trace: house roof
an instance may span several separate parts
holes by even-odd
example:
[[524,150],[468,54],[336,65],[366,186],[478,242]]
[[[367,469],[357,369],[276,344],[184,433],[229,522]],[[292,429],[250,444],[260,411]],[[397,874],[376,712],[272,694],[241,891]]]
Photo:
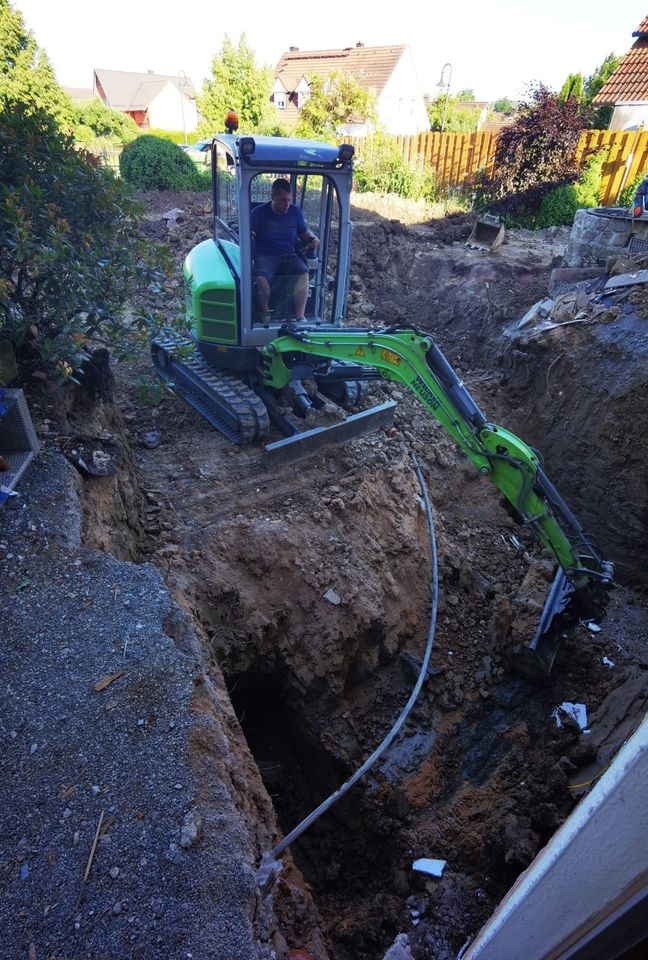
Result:
[[275,77],[280,79],[287,91],[294,92],[300,80],[311,75],[327,76],[336,71],[351,74],[362,88],[375,91],[376,96],[380,95],[406,49],[405,45],[378,47],[357,46],[348,48],[308,51],[293,49],[282,54],[275,70]]
[[92,88],[88,88],[70,87],[66,86],[62,88],[66,94],[75,102],[85,101],[94,99],[96,95]]
[[637,39],[618,67],[606,82],[593,100],[594,104],[612,104],[623,102],[648,101],[648,18],[645,18],[633,35]]
[[96,82],[100,84],[111,108],[124,111],[131,110],[145,110],[165,85],[171,81],[181,93],[192,99],[196,97],[193,85],[189,78],[170,75],[159,75],[152,72],[141,73],[99,69],[94,70]]

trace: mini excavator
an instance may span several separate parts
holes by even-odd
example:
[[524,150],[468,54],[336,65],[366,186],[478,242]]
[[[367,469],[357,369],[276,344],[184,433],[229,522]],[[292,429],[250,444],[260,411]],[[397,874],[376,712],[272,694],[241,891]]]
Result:
[[[350,213],[354,147],[300,139],[237,135],[231,114],[227,133],[214,136],[211,147],[213,202],[213,236],[194,247],[184,261],[188,336],[163,331],[150,345],[157,373],[233,443],[263,442],[273,426],[284,438],[266,445],[262,459],[267,468],[317,453],[325,447],[390,425],[395,405],[392,401],[352,414],[373,379],[394,381],[406,386],[454,440],[481,474],[490,478],[516,512],[521,522],[532,527],[540,543],[556,557],[557,571],[535,635],[523,657],[532,672],[549,673],[562,631],[577,619],[598,620],[604,613],[613,572],[543,470],[537,453],[509,431],[488,422],[430,334],[405,323],[381,329],[343,327],[349,280],[352,228]],[[254,253],[250,214],[254,207],[270,201],[273,181],[280,178],[290,183],[292,200],[320,241],[317,253],[296,247],[308,273],[308,296],[304,320],[294,321],[293,290],[297,276],[280,275],[273,281],[270,302],[261,313],[254,284]],[[310,427],[314,414],[333,404],[342,413],[330,426]]]

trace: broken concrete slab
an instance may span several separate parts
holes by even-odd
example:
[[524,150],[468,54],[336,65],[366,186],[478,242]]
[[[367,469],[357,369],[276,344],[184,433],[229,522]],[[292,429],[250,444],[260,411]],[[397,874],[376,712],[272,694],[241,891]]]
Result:
[[606,291],[635,285],[648,283],[648,269],[639,270],[634,273],[627,273],[612,277],[608,281],[605,286]]
[[598,267],[575,267],[573,268],[556,268],[551,271],[548,289],[549,295],[554,298],[558,293],[563,293],[584,281],[595,279],[605,276],[605,271]]
[[520,329],[545,318],[549,316],[555,305],[555,300],[547,297],[533,305],[522,318],[517,325],[517,328]]

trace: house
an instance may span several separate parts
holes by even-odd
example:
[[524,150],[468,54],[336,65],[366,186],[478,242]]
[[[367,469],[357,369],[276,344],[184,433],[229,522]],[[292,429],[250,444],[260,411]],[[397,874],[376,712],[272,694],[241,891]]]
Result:
[[[309,94],[309,79],[314,75],[326,77],[335,72],[350,74],[365,89],[374,93],[377,101],[378,124],[390,134],[413,134],[430,129],[427,113],[409,49],[406,45],[375,47],[367,47],[358,42],[355,47],[314,51],[300,51],[298,47],[290,47],[288,52],[282,54],[275,70],[275,79],[272,97],[279,122],[290,128],[296,125],[300,110]],[[367,134],[369,125],[363,117],[356,122],[347,124],[340,128],[340,133],[361,136]]]
[[608,129],[619,131],[639,130],[642,126],[648,129],[648,18],[645,18],[631,36],[637,39],[616,70],[609,78],[593,100],[594,105],[613,105],[615,109]]
[[105,106],[129,114],[140,129],[155,128],[166,130],[183,130],[185,134],[196,130],[198,119],[193,83],[185,76],[158,75],[151,71],[142,73],[95,69],[93,87]]
[[63,87],[64,92],[67,94],[74,103],[82,103],[93,100],[96,96],[95,91],[91,88]]

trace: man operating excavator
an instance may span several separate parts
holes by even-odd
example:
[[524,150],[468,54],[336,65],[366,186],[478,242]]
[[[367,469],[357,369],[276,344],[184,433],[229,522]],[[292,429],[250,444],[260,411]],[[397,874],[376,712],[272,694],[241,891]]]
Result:
[[301,209],[292,203],[291,187],[288,180],[281,178],[274,181],[271,191],[271,200],[251,210],[251,234],[253,246],[253,281],[256,287],[256,298],[262,323],[271,322],[270,302],[273,285],[278,278],[289,278],[293,281],[292,294],[294,317],[297,321],[304,320],[304,313],[308,297],[308,266],[296,251],[297,239],[315,251],[319,244],[319,238],[308,228]]

